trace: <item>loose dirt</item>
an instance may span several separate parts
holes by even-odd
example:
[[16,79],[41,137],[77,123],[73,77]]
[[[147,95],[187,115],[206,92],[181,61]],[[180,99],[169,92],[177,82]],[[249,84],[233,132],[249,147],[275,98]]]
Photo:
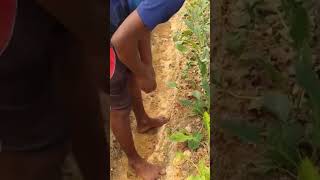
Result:
[[[175,152],[170,151],[176,146],[169,141],[168,140],[168,130],[173,129],[176,127],[178,121],[186,121],[185,114],[183,111],[177,111],[177,97],[178,91],[167,86],[168,81],[172,81],[179,82],[179,73],[181,70],[184,63],[184,59],[176,49],[172,37],[175,32],[181,28],[181,21],[178,13],[177,15],[168,22],[157,27],[153,33],[152,40],[152,49],[154,66],[156,73],[158,86],[156,91],[149,94],[143,94],[144,104],[147,112],[151,117],[164,116],[170,119],[169,123],[157,130],[146,134],[141,134],[137,133],[135,119],[134,115],[131,115],[131,124],[135,145],[139,154],[150,162],[164,166],[167,172],[162,178],[167,180],[180,179],[178,175],[180,171],[175,169],[170,162],[173,160]],[[139,178],[135,176],[131,169],[128,169],[128,164],[126,156],[115,139],[113,135],[111,135],[111,180],[138,180]]]

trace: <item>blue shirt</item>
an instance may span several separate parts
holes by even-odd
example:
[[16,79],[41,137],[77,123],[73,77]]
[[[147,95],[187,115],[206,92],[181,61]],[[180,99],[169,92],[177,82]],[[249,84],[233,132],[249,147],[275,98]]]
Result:
[[127,0],[129,7],[130,12],[133,12],[138,6],[141,2],[143,0]]
[[149,30],[153,30],[157,25],[165,22],[169,20],[182,6],[185,0],[111,0],[110,12],[111,24],[111,32],[113,33],[120,25],[123,21],[129,14],[136,9],[141,19],[144,24]]
[[141,0],[141,2],[138,6],[137,9],[138,13],[144,24],[149,30],[153,30],[157,25],[165,22],[169,20],[182,6],[185,0]]

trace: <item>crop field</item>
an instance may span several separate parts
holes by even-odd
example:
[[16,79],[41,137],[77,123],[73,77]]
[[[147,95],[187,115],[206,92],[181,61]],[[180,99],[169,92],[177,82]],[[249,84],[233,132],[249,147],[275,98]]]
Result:
[[320,72],[319,42],[320,32],[319,26],[320,20],[319,14],[320,2],[316,0],[307,0],[303,1],[295,0],[217,0],[214,9],[214,30],[210,33],[214,35],[213,50],[213,64],[211,70],[213,78],[213,113],[215,118],[214,129],[214,141],[213,145],[216,151],[214,163],[218,170],[214,179],[225,180],[315,180],[320,179],[319,173],[320,161],[320,82],[319,78]]
[[[154,31],[152,35],[152,44],[153,62],[156,73],[157,82],[158,86],[156,91],[149,94],[143,94],[143,97],[146,110],[151,116],[157,116],[162,115],[170,118],[170,122],[159,129],[147,134],[139,134],[136,129],[136,125],[133,114],[131,117],[133,134],[135,145],[140,155],[152,163],[161,165],[165,167],[166,173],[160,179],[169,180],[210,180],[210,84],[210,73],[209,69],[210,59],[210,5],[209,0],[187,0],[183,7],[169,22],[159,25]],[[131,169],[128,169],[128,165],[127,158],[112,134],[111,137],[111,179],[115,180],[138,179]]]

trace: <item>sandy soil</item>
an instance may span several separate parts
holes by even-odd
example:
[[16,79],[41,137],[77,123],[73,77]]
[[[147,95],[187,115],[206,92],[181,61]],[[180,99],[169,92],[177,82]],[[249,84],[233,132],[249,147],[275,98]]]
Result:
[[[164,116],[170,118],[169,123],[157,130],[146,134],[139,134],[136,130],[135,116],[131,115],[132,125],[132,129],[135,145],[140,155],[148,160],[149,162],[161,165],[166,168],[166,174],[160,179],[167,180],[183,180],[195,170],[191,162],[197,163],[201,157],[206,157],[208,161],[208,153],[205,147],[200,148],[195,152],[190,152],[184,145],[173,143],[168,139],[170,133],[178,129],[184,128],[191,129],[198,129],[202,128],[200,119],[189,117],[190,110],[182,107],[178,104],[178,99],[187,95],[189,89],[187,85],[180,77],[181,72],[186,62],[186,57],[184,57],[176,49],[173,41],[173,37],[174,32],[180,31],[183,27],[181,19],[181,13],[178,13],[168,22],[157,27],[153,33],[152,40],[152,47],[154,66],[156,71],[158,87],[156,91],[150,94],[143,94],[144,104],[147,112],[151,117]],[[111,135],[111,180],[139,180],[132,171],[128,168],[127,159],[113,135]],[[177,151],[185,154],[189,161],[181,160],[177,160],[176,155]],[[175,88],[169,88],[166,84],[170,81],[174,81],[180,86],[179,89]]]
[[[176,72],[181,68],[179,64],[179,59],[177,59],[178,53],[175,49],[171,36],[173,19],[169,22],[161,25],[154,31],[152,39],[152,47],[154,66],[156,71],[158,87],[156,91],[150,94],[143,94],[144,104],[147,112],[151,117],[162,116],[169,117],[171,121],[165,126],[157,130],[157,132],[153,132],[146,134],[139,134],[136,130],[135,116],[131,115],[132,125],[132,129],[135,145],[139,153],[142,157],[148,159],[150,162],[165,165],[163,153],[159,152],[165,130],[170,123],[172,123],[172,115],[170,111],[172,110],[177,92],[175,89],[168,88],[166,84],[169,81],[174,81],[178,78]],[[111,179],[115,180],[138,179],[131,170],[128,169],[127,160],[126,156],[120,149],[113,135],[112,138],[111,161]]]

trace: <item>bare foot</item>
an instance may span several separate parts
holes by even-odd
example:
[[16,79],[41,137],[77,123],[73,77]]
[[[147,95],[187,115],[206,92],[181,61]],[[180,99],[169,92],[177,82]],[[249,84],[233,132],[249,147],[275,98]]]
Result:
[[138,159],[140,160],[129,160],[129,164],[131,168],[132,167],[136,174],[136,175],[140,177],[144,180],[156,180],[160,178],[160,176],[164,174],[164,172],[160,166],[158,166],[151,164],[146,161],[142,159]]
[[164,117],[154,118],[146,117],[146,119],[142,122],[147,122],[143,124],[139,124],[137,128],[137,131],[140,133],[145,133],[150,130],[156,128],[160,127],[167,123],[169,120],[169,119]]

